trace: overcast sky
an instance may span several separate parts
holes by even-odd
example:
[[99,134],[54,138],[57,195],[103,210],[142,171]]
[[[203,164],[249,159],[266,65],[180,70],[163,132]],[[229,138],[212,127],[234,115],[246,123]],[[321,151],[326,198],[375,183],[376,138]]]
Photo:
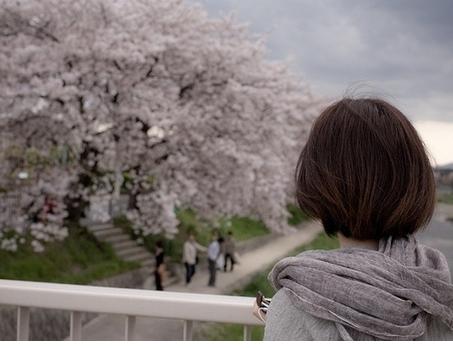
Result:
[[216,0],[189,0],[203,5],[213,17],[234,13],[238,21],[249,23],[252,33],[264,34],[267,38],[268,58],[283,60],[290,59],[292,71],[302,77],[311,87],[316,95],[338,98],[348,91],[357,89],[357,94],[370,93],[384,97],[398,106],[414,122],[438,165],[453,161],[453,0]]

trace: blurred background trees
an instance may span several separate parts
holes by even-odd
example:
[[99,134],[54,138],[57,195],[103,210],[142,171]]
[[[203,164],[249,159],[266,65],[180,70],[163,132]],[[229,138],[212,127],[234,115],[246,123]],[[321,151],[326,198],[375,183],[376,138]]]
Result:
[[244,26],[229,18],[211,20],[202,8],[174,0],[90,1],[49,0],[4,2],[0,1],[0,232],[0,248],[14,251],[20,243],[31,243],[36,251],[42,250],[48,241],[63,239],[67,234],[65,222],[83,218],[88,208],[92,220],[107,220],[111,218],[102,206],[115,204],[122,197],[126,197],[128,217],[140,233],[174,235],[177,231],[176,208],[189,207],[205,218],[236,215],[248,215],[263,220],[274,232],[284,232],[289,228],[287,205],[291,200],[293,167],[319,105],[306,86],[291,76],[283,64],[265,61],[263,41],[249,34]]

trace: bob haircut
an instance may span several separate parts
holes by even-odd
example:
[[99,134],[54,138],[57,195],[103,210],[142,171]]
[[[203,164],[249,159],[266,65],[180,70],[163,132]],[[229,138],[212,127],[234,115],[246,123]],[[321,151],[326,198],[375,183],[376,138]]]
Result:
[[363,99],[355,99],[345,98],[329,106],[322,112],[313,125],[307,142],[300,155],[296,170],[296,197],[301,210],[313,218],[320,219],[327,235],[336,235],[338,231],[346,237],[362,240],[377,240],[391,236],[399,239],[415,232],[421,227],[427,225],[432,216],[435,204],[435,185],[433,172],[423,144],[416,131],[407,118],[396,108],[383,100],[367,98]]

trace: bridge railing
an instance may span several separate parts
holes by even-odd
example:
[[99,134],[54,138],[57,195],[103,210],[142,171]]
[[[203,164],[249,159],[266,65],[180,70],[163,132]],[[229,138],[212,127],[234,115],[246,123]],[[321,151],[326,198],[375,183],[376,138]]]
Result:
[[24,281],[0,280],[0,305],[8,305],[17,306],[17,340],[28,340],[30,324],[30,307],[66,310],[70,312],[70,340],[82,340],[82,313],[86,312],[104,314],[117,314],[124,315],[124,340],[131,340],[134,336],[136,317],[140,316],[183,320],[184,324],[182,336],[183,340],[192,340],[192,333],[193,323],[197,321],[241,324],[244,328],[244,340],[249,340],[251,336],[251,326],[263,325],[252,313],[254,298],[248,297],[188,293],[117,288]]

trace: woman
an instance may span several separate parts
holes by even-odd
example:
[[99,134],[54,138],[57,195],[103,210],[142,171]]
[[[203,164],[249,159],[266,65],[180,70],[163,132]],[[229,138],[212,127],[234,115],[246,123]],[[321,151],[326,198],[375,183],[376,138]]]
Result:
[[265,340],[453,340],[453,287],[446,259],[438,250],[419,244],[414,235],[416,231],[427,225],[432,216],[435,204],[435,186],[432,169],[422,142],[408,119],[397,109],[385,101],[374,99],[343,99],[326,108],[315,122],[298,162],[296,173],[296,193],[299,206],[308,215],[321,221],[327,235],[338,235],[341,248],[329,251],[309,251],[282,260],[275,265],[268,277],[278,291],[272,300],[266,317]]
[[155,282],[156,290],[160,290],[160,291],[164,290],[163,287],[162,283],[165,276],[165,272],[164,253],[163,242],[160,240],[158,240],[155,245],[155,272],[154,270]]

